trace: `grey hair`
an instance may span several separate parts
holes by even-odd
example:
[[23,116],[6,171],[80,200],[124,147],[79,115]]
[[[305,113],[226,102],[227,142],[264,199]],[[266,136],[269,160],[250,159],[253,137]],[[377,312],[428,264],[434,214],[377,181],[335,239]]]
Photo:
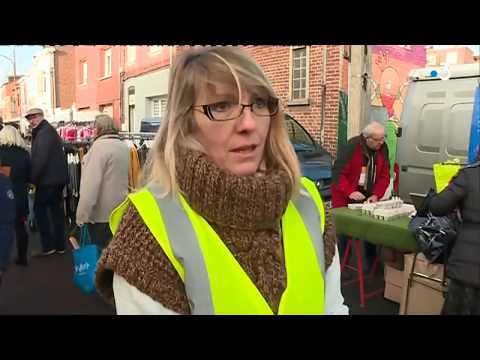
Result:
[[15,146],[20,147],[26,149],[27,147],[19,131],[14,127],[10,125],[5,125],[1,131],[0,132],[0,145]]
[[371,136],[376,130],[380,130],[381,129],[385,134],[385,128],[381,123],[374,121],[373,121],[367,125],[362,131],[362,133],[363,137],[367,138],[371,137]]
[[106,134],[117,134],[119,131],[113,119],[109,115],[105,114],[100,114],[95,116],[95,127],[97,130],[97,137]]

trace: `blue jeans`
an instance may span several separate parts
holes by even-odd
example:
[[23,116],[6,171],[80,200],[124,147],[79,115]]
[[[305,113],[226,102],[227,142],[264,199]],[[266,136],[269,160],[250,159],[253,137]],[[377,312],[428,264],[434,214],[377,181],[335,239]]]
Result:
[[15,232],[14,227],[14,223],[10,224],[0,224],[0,271],[5,271],[7,268],[10,261],[11,254],[14,241]]

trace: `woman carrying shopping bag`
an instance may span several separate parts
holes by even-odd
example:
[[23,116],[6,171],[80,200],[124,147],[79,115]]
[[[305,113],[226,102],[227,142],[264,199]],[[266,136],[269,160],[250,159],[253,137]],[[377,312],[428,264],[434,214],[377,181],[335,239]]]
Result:
[[80,186],[80,196],[76,214],[77,225],[87,224],[93,243],[97,245],[102,249],[107,246],[112,236],[108,223],[110,214],[116,206],[124,200],[128,194],[128,179],[130,163],[130,154],[128,146],[119,138],[117,126],[109,115],[103,114],[96,116],[95,121],[96,136],[91,148],[83,159],[82,164]]

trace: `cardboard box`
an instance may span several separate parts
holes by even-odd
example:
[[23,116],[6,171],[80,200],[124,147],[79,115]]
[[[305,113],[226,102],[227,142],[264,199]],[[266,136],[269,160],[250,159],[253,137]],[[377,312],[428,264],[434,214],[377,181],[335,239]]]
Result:
[[423,254],[418,254],[414,272],[424,276],[414,275],[410,283],[408,281],[413,264],[414,254],[405,255],[404,281],[405,285],[402,292],[400,311],[400,315],[439,315],[441,311],[444,302],[442,281],[443,279],[443,265],[437,264],[430,264]]
[[385,286],[384,297],[389,300],[399,303],[401,302],[402,292],[404,285],[404,272],[396,269],[388,264],[385,264],[384,268]]
[[385,283],[384,298],[397,303],[400,303],[402,298],[403,288],[395,285],[391,283]]

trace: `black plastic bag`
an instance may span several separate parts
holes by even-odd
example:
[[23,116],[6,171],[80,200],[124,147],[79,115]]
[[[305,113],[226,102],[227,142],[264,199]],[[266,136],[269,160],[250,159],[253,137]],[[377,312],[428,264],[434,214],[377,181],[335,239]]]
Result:
[[445,264],[450,253],[457,235],[457,231],[461,221],[457,210],[453,211],[451,214],[444,216],[434,216],[429,210],[429,204],[430,200],[436,193],[431,188],[421,206],[417,211],[416,216],[409,222],[409,229],[415,236],[418,248],[431,263]]
[[417,216],[412,219],[409,225],[409,230],[414,233],[419,250],[423,253],[430,263],[445,264],[452,248],[457,235],[457,231],[459,224],[459,220],[455,212],[446,216],[435,216],[430,213],[428,213],[426,217]]

